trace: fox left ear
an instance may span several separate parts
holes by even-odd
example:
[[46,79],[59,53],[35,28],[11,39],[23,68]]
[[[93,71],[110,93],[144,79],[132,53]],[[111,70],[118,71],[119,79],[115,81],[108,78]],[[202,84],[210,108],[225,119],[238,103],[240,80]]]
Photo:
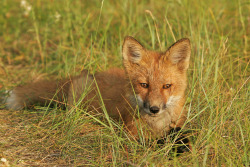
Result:
[[169,55],[169,57],[168,57],[172,64],[176,64],[180,70],[185,70],[187,69],[189,65],[189,61],[191,53],[191,51],[190,40],[187,38],[183,38],[175,43],[168,49]]
[[142,45],[136,40],[132,37],[128,36],[124,39],[123,47],[122,50],[123,62],[125,66],[129,63],[133,63],[136,64],[140,62],[138,61],[140,61],[142,57],[142,53],[144,49]]

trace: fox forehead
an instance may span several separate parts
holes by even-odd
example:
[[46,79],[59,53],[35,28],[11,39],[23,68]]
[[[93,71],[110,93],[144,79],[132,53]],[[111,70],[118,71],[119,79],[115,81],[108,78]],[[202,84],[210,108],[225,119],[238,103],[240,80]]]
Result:
[[137,73],[136,77],[139,82],[150,82],[154,81],[166,83],[170,83],[173,79],[173,75],[178,75],[178,71],[177,67],[171,64],[171,63],[166,56],[168,56],[164,53],[160,53],[151,51],[147,51],[143,57],[141,61],[138,65],[138,67],[134,72],[136,75]]

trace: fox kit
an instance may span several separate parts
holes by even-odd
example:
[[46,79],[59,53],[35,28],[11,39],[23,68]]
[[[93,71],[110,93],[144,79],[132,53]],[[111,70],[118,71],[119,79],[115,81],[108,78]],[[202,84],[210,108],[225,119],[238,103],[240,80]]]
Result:
[[[104,105],[110,117],[121,120],[129,132],[134,136],[138,136],[138,127],[140,127],[153,137],[157,138],[162,137],[169,132],[171,128],[181,127],[186,119],[186,112],[183,108],[185,100],[185,90],[187,86],[187,81],[186,72],[188,68],[191,50],[189,39],[182,39],[173,44],[167,51],[161,53],[145,49],[138,41],[131,37],[126,37],[124,41],[122,51],[124,70],[115,68],[104,72],[100,72],[93,75],[88,73],[85,69],[79,76],[73,77],[58,81],[40,81],[17,87],[12,91],[7,99],[7,108],[16,110],[21,109],[26,106],[30,106],[35,103],[43,104],[50,100],[58,102],[63,102],[67,99],[67,106],[73,107],[77,104],[87,104],[90,111],[102,112]],[[82,92],[89,92],[84,94]]]

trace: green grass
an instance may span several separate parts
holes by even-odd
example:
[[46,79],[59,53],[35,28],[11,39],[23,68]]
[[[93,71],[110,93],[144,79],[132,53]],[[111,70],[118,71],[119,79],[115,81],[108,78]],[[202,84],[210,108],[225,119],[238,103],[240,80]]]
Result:
[[18,85],[40,79],[54,78],[58,79],[77,74],[83,69],[88,69],[92,72],[105,70],[111,67],[122,67],[121,56],[121,47],[125,36],[130,35],[139,40],[146,48],[164,51],[176,40],[186,37],[190,38],[192,46],[191,64],[188,72],[189,84],[186,107],[188,111],[188,119],[184,128],[192,131],[193,151],[179,156],[169,153],[173,143],[166,143],[163,148],[158,148],[154,142],[143,145],[129,139],[118,124],[109,119],[105,121],[98,115],[88,114],[85,109],[65,110],[58,108],[37,107],[33,110],[13,111],[4,110],[4,103],[0,112],[0,158],[6,158],[9,163],[14,166],[29,165],[58,165],[123,166],[249,166],[249,110],[250,73],[249,62],[249,17],[250,5],[247,0],[218,1],[174,0],[144,0],[138,1],[126,0],[122,1],[108,0],[75,1],[71,0],[45,0],[27,1],[32,7],[31,11],[25,14],[25,7],[20,7],[20,0],[0,0],[0,94]]

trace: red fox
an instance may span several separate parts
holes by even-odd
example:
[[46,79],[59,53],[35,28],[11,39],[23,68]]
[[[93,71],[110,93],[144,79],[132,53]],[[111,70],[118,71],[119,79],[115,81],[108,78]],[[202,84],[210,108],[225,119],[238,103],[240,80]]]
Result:
[[122,53],[124,69],[115,68],[104,72],[100,72],[93,75],[84,70],[79,76],[73,77],[58,81],[41,81],[14,88],[7,100],[7,108],[16,110],[21,109],[26,106],[30,106],[35,103],[43,104],[50,101],[63,102],[67,101],[66,105],[71,107],[77,104],[83,104],[88,106],[88,110],[102,112],[104,105],[110,117],[121,120],[129,132],[134,136],[138,136],[138,125],[143,129],[147,129],[148,134],[156,138],[161,137],[168,133],[172,128],[181,127],[184,123],[186,119],[186,111],[183,109],[185,101],[185,92],[187,85],[187,78],[186,73],[188,68],[191,51],[190,40],[185,38],[178,41],[171,46],[164,52],[151,51],[146,49],[136,40],[132,37],[125,37],[122,49]]

